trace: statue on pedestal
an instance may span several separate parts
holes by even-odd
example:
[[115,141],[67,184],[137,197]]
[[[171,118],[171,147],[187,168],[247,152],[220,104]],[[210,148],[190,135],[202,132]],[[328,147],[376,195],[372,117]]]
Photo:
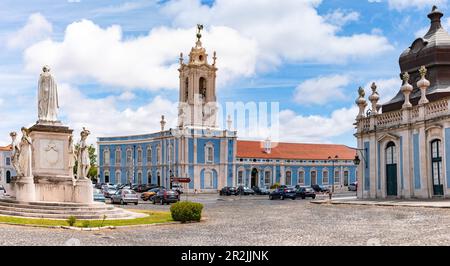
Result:
[[20,144],[16,141],[17,133],[15,132],[11,132],[10,135],[12,139],[12,144],[11,142],[12,150],[12,155],[11,159],[13,167],[16,171],[16,175],[18,176],[22,176],[22,172],[20,168],[19,162],[20,150]]
[[39,122],[58,122],[57,113],[59,107],[58,96],[57,85],[54,79],[50,73],[50,68],[47,66],[43,66],[43,73],[41,73],[38,85],[38,114]]
[[74,178],[73,172],[74,174],[75,161],[77,160],[77,156],[72,135],[70,135],[69,138],[68,150],[69,156],[69,163],[68,167],[71,174],[72,178]]
[[28,129],[24,127],[23,126],[21,130],[22,134],[22,138],[20,144],[20,152],[18,158],[18,162],[20,170],[20,176],[18,173],[18,177],[33,177],[32,170],[32,141],[29,135]]
[[90,166],[89,150],[89,146],[88,146],[86,141],[88,136],[90,135],[90,131],[83,128],[83,131],[81,131],[81,140],[79,144],[77,155],[78,164],[77,171],[77,178],[78,180],[83,179],[87,179],[88,173],[90,169],[91,165]]

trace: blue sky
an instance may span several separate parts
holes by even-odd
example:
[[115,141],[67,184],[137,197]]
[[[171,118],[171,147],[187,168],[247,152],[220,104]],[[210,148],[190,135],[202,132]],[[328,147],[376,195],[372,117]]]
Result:
[[[0,146],[9,143],[9,132],[16,131],[22,126],[30,126],[36,121],[36,86],[41,66],[50,65],[60,87],[61,120],[78,132],[83,125],[91,129],[94,137],[108,135],[139,134],[158,130],[160,115],[165,114],[170,126],[175,124],[178,78],[177,65],[180,52],[188,53],[195,40],[195,24],[205,23],[203,43],[210,55],[216,50],[218,54],[218,98],[220,103],[241,101],[248,102],[280,102],[280,122],[279,137],[284,141],[339,143],[355,146],[352,124],[357,112],[354,103],[358,86],[364,86],[368,94],[371,81],[377,81],[382,99],[387,100],[397,92],[400,87],[398,57],[430,24],[426,16],[435,3],[446,14],[447,0],[378,0],[360,1],[338,0],[285,0],[281,1],[255,0],[244,1],[230,0],[203,1],[191,0],[146,1],[142,0],[115,1],[61,0],[22,1],[2,0],[0,6]],[[447,28],[450,22],[445,16],[444,24]]]

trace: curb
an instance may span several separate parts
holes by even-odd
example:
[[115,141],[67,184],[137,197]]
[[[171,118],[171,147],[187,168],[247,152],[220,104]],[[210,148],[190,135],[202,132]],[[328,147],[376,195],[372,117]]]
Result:
[[394,203],[381,203],[383,202],[377,203],[373,203],[355,202],[351,202],[321,201],[311,201],[312,204],[316,204],[341,205],[349,205],[366,206],[370,206],[391,207],[399,207],[420,208],[424,208],[445,209],[450,209],[450,206],[442,206],[422,205],[413,205]]

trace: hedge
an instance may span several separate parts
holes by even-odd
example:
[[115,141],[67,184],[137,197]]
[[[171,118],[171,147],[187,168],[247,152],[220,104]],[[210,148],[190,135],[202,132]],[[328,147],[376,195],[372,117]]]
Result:
[[203,205],[199,203],[189,202],[180,202],[173,204],[170,209],[173,221],[179,221],[183,223],[191,221],[200,221],[202,216]]

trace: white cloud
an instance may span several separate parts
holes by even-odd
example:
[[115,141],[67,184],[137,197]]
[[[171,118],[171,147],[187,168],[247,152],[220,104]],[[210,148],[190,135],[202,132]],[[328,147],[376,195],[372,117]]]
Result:
[[324,76],[312,79],[307,80],[302,83],[296,88],[294,96],[297,103],[307,105],[323,105],[327,103],[345,98],[343,90],[350,82],[349,76],[337,75],[333,75],[331,76]]
[[3,104],[4,102],[4,99],[0,98],[0,108]]
[[[255,40],[259,46],[258,67],[262,69],[276,66],[284,61],[293,62],[309,61],[323,63],[340,63],[352,58],[373,56],[392,49],[387,39],[381,36],[368,34],[337,35],[341,28],[328,22],[318,14],[316,8],[322,2],[318,0],[303,1],[293,0],[286,0],[281,4],[276,1],[266,0],[250,0],[246,1],[234,0],[217,0],[211,7],[204,5],[198,0],[180,0],[168,2],[163,11],[173,19],[174,25],[184,27],[192,25],[193,21],[198,21],[210,25],[223,25],[238,30],[242,35]],[[356,13],[345,18],[347,22],[355,19]]]
[[326,21],[330,23],[339,27],[341,27],[350,22],[354,21],[358,21],[361,15],[357,12],[351,11],[346,11],[341,9],[337,9],[330,13],[328,14],[324,17]]
[[[186,53],[194,45],[195,29],[171,29],[163,27],[153,29],[148,35],[124,40],[121,27],[116,25],[104,29],[88,20],[84,20],[70,24],[67,28],[63,42],[48,40],[35,44],[27,49],[24,54],[27,72],[38,73],[43,64],[51,65],[54,74],[63,80],[77,81],[81,78],[92,79],[101,83],[116,86],[120,86],[126,89],[141,88],[156,90],[163,88],[177,88],[179,83],[177,79],[178,55],[182,50]],[[248,76],[254,73],[257,50],[255,43],[240,36],[238,32],[230,28],[218,26],[219,27],[211,27],[205,35],[204,42],[208,47],[211,54],[213,48],[217,50],[218,56],[218,65],[220,69],[219,82],[224,82],[229,79],[238,76]]]
[[331,116],[318,116],[320,115],[307,116],[299,115],[291,110],[284,110],[280,112],[280,131],[283,134],[279,134],[281,141],[289,141],[313,143],[330,143],[332,138],[353,133],[354,129],[353,124],[357,115],[358,111],[356,106],[349,108],[345,108],[336,110],[329,115]]
[[125,92],[124,92],[117,98],[120,100],[125,101],[129,101],[135,99],[136,95],[134,93],[127,91]]
[[44,16],[39,13],[36,13],[29,16],[28,20],[25,26],[19,30],[8,37],[7,42],[7,48],[24,48],[34,43],[45,39],[49,37],[52,33],[52,26],[50,22],[46,20]]
[[[431,7],[434,5],[442,6],[446,5],[448,1],[446,0],[388,0],[389,7],[392,9],[395,9],[399,11],[409,8],[413,8],[424,9],[429,8],[431,11]],[[380,1],[375,1],[378,2]]]
[[156,97],[143,106],[139,106],[134,109],[128,108],[120,111],[117,106],[117,98],[113,96],[95,99],[85,97],[81,91],[66,84],[61,84],[59,87],[61,111],[64,123],[76,130],[77,138],[82,127],[88,128],[92,133],[90,140],[91,143],[95,143],[97,137],[104,136],[129,135],[142,134],[160,130],[160,125],[161,115],[165,115],[167,123],[167,128],[176,126],[177,108],[176,104],[169,101],[159,96]]
[[106,7],[97,9],[93,11],[94,13],[111,14],[126,12],[138,9],[143,7],[149,4],[149,2],[126,2],[119,5],[113,5]]

